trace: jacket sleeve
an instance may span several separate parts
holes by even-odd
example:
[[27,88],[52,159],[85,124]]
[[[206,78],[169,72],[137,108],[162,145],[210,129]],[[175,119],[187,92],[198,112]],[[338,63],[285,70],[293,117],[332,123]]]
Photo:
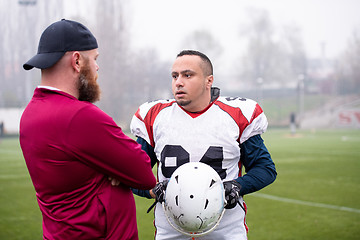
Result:
[[115,123],[111,117],[106,114],[94,105],[90,105],[81,109],[72,119],[69,125],[64,142],[76,157],[90,167],[108,176],[114,177],[123,184],[133,188],[144,189],[150,189],[155,186],[156,180],[153,173],[148,155],[142,150],[140,145],[124,134],[119,126]]
[[242,187],[239,194],[243,195],[260,190],[261,189],[275,181],[277,174],[274,162],[272,160],[271,156],[266,147],[263,140],[260,135],[255,135],[244,142],[240,144],[241,152],[241,160],[245,168],[245,175],[236,179],[237,183],[238,181]]

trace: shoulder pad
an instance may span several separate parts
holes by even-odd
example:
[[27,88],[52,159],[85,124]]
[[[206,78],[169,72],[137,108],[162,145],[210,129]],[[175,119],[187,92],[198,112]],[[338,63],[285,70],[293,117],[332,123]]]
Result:
[[154,106],[159,105],[167,105],[175,101],[174,99],[167,99],[165,100],[157,100],[144,103],[139,107],[138,112],[141,117],[144,118],[146,115]]

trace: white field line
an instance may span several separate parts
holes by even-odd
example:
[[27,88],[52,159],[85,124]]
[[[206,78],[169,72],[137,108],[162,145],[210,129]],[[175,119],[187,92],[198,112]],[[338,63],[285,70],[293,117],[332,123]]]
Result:
[[317,207],[331,209],[344,211],[356,213],[360,213],[360,209],[351,208],[342,206],[338,206],[334,205],[319,203],[314,202],[306,201],[299,200],[286,198],[274,196],[272,195],[260,193],[254,193],[253,196],[264,198],[272,200],[279,201],[283,202],[296,204],[309,206],[313,207]]

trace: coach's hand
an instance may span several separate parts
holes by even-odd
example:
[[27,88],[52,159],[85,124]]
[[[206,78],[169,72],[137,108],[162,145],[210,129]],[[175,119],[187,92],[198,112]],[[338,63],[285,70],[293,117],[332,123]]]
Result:
[[119,186],[120,185],[120,181],[114,178],[110,177],[108,177],[108,180],[111,181],[111,185],[114,186]]
[[240,197],[240,192],[241,186],[237,181],[233,180],[229,181],[227,181],[222,184],[224,184],[225,196],[226,204],[225,208],[228,209],[234,208],[238,202]]
[[157,183],[155,187],[151,190],[150,191],[151,196],[156,199],[156,201],[161,203],[164,202],[165,198],[165,192],[168,182],[168,180],[165,180],[162,182]]

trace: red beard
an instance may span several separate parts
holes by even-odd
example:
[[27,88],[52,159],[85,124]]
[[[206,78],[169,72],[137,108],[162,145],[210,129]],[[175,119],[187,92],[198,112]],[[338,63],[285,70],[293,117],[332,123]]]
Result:
[[89,67],[88,62],[86,62],[84,67],[82,67],[80,71],[79,82],[79,98],[77,98],[81,101],[87,101],[93,103],[99,100],[100,100],[100,96],[101,92],[100,87],[97,82],[98,75],[96,72],[96,75],[92,75]]

